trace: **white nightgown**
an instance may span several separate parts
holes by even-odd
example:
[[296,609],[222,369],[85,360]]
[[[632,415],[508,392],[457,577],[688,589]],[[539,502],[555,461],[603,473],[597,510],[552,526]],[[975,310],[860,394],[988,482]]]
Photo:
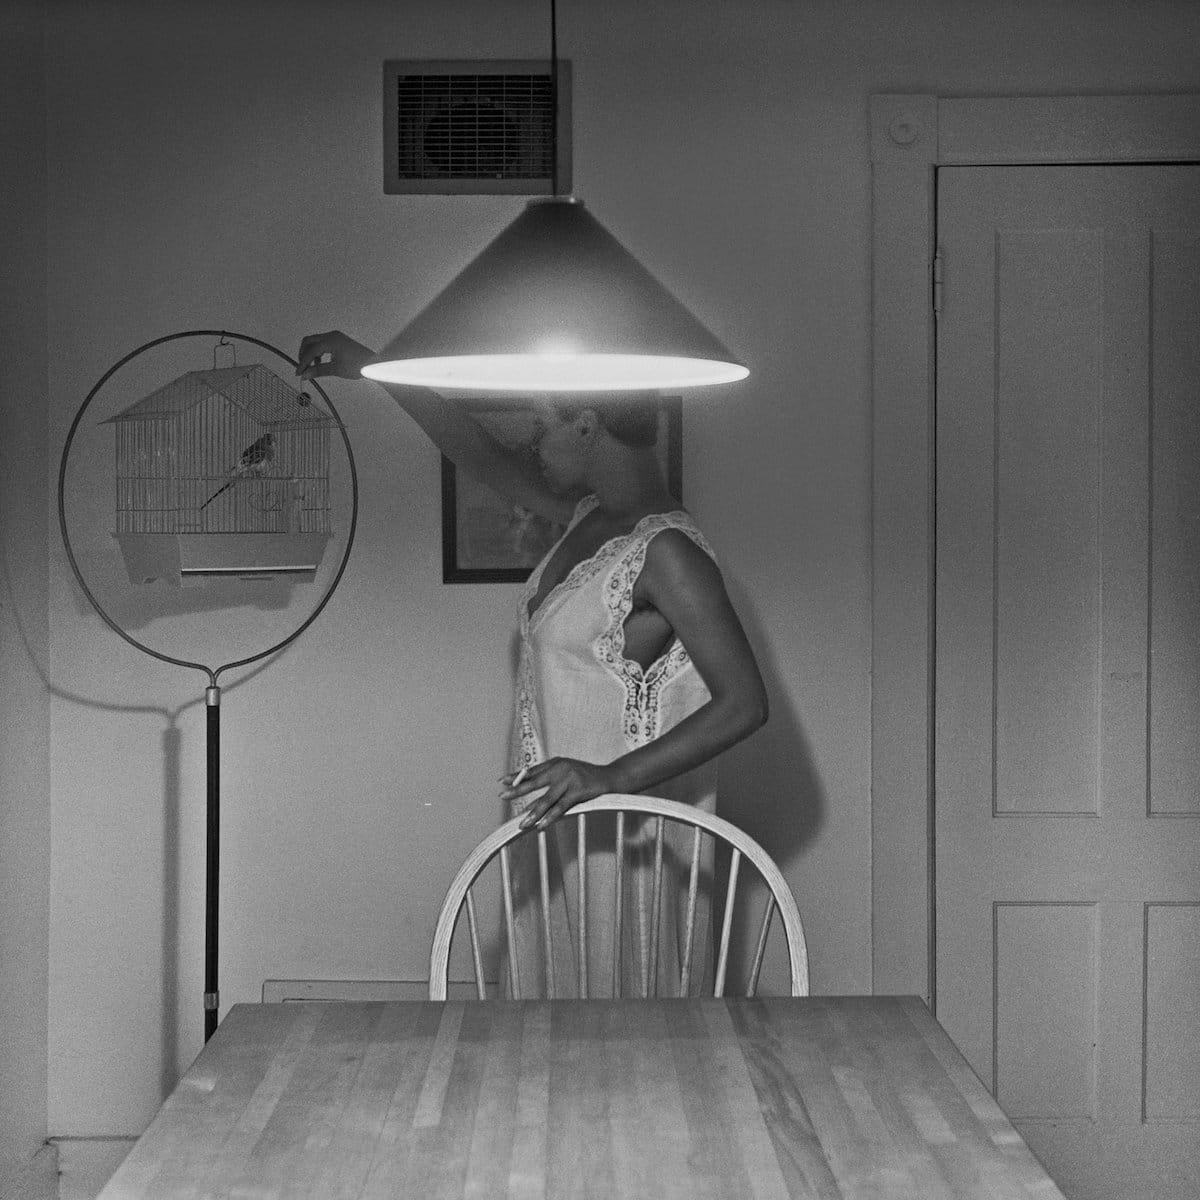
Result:
[[[666,528],[681,530],[709,555],[713,553],[689,514],[679,511],[647,515],[629,533],[611,539],[572,569],[529,617],[528,607],[557,543],[532,573],[520,597],[520,656],[509,767],[513,772],[556,755],[605,764],[663,734],[710,700],[710,693],[677,637],[648,669],[624,657],[624,626],[650,539]],[[552,824],[548,832],[556,995],[577,996],[577,910],[576,821],[568,816]],[[640,995],[647,967],[653,860],[653,819],[626,817],[626,836],[635,842],[633,862],[626,864],[622,926],[623,995]],[[612,817],[597,815],[588,822],[588,992],[594,997],[611,995],[613,900]],[[657,981],[659,995],[678,995],[691,853],[691,829],[669,830],[665,843]],[[513,856],[518,983],[521,995],[547,995],[535,836],[517,842]],[[702,859],[690,992],[711,989],[711,847]],[[716,763],[711,761],[647,791],[715,812]],[[567,532],[596,506],[598,498],[588,495],[577,507]],[[512,805],[513,816],[532,801],[524,796]],[[507,989],[507,967],[501,967],[502,984]]]

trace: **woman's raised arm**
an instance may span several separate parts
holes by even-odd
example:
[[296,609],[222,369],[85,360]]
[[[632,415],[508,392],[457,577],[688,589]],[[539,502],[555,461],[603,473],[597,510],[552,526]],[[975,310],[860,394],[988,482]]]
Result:
[[[455,465],[507,499],[562,525],[571,519],[575,503],[553,491],[543,477],[520,456],[493,437],[458,400],[421,388],[389,384],[380,385]],[[299,345],[297,374],[302,380],[329,377],[360,380],[362,366],[374,358],[374,352],[338,330],[306,336]]]

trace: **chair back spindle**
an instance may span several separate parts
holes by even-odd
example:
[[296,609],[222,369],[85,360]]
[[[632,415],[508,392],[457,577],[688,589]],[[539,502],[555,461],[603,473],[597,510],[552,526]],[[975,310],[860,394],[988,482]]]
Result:
[[[508,947],[516,944],[509,847],[506,842],[499,850],[506,938]],[[521,998],[521,994],[517,956],[513,954],[507,954],[510,995],[515,999]]]
[[747,985],[747,995],[753,997],[757,992],[757,986],[766,945],[769,928],[776,906],[773,897],[768,897],[761,926],[751,970]]
[[543,942],[543,950],[548,998],[557,999],[554,956],[552,946],[552,935],[547,838],[547,831],[543,829],[537,832],[537,845],[540,887]]
[[714,993],[716,997],[723,997],[727,965],[734,903],[740,863],[742,855],[736,847],[732,852],[719,949]]
[[693,828],[692,850],[689,873],[688,897],[685,921],[685,940],[681,964],[680,994],[685,996],[690,994],[691,974],[697,906],[702,830],[699,825]]
[[612,994],[615,999],[621,997],[623,908],[625,844],[625,810],[619,810],[616,814],[614,881],[614,910],[612,972]]
[[582,998],[589,998],[588,979],[588,956],[584,949],[588,946],[587,909],[587,861],[586,814],[581,813],[576,817],[577,831],[577,871],[578,885],[577,904],[580,953],[577,955],[578,965],[578,995]]
[[482,1000],[486,998],[483,963],[473,895],[473,891],[469,889],[466,894],[465,903],[467,911],[474,972],[478,998]]
[[658,990],[659,943],[662,897],[664,822],[664,817],[660,815],[655,819],[654,864],[653,869],[648,979],[650,983],[649,991],[657,998]]

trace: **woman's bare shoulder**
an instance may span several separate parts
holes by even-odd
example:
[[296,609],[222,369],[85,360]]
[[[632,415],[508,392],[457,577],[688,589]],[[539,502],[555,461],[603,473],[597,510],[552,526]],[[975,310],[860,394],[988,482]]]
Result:
[[699,531],[689,519],[689,528],[683,528],[678,524],[667,525],[653,532],[647,543],[642,573],[649,583],[667,586],[705,586],[721,580],[721,574],[710,549]]

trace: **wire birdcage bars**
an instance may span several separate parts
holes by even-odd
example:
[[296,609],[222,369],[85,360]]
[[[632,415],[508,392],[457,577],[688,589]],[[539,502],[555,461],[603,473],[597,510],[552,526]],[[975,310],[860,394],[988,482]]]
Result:
[[[313,573],[330,532],[330,418],[266,368],[257,364],[189,372],[126,408],[108,421],[115,427],[116,536],[124,552],[131,579],[186,575]],[[174,547],[152,540],[162,536],[176,537]]]

